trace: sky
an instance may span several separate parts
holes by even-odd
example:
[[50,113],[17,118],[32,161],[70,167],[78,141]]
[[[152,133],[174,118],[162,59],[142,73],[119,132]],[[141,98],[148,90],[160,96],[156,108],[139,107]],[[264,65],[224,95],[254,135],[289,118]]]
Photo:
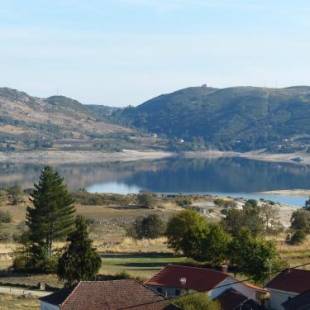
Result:
[[226,87],[244,85],[271,87],[282,87],[294,85],[310,85],[310,0],[110,0],[11,0],[2,2],[0,8],[0,87],[10,87],[25,91],[31,95],[45,97],[58,94],[74,98],[86,104],[101,104],[113,106],[137,105],[155,96],[191,86],[209,85],[213,87]]

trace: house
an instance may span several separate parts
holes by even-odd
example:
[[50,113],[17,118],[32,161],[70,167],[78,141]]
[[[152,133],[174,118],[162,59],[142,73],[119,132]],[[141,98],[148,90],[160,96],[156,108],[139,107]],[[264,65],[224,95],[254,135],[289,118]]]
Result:
[[227,290],[232,289],[240,293],[247,299],[255,301],[259,303],[262,296],[268,293],[265,289],[248,284],[244,282],[239,282],[227,273],[207,268],[196,267],[176,265],[168,265],[144,284],[159,293],[167,297],[174,297],[193,292],[206,292],[211,299],[216,299]]
[[144,310],[171,310],[178,309],[172,305],[171,306],[169,301],[143,285],[134,280],[125,279],[127,280],[99,281],[85,281],[79,282],[75,288],[71,289],[62,289],[50,295],[40,298],[40,310],[114,310],[119,309]]
[[284,304],[288,300],[297,296],[309,290],[310,290],[310,271],[306,270],[298,269],[286,269],[270,281],[266,286],[269,291],[271,295],[269,302],[269,308],[277,310],[281,310],[285,309]]
[[216,300],[220,303],[221,309],[222,310],[265,310],[265,307],[264,307],[253,300],[248,298],[239,292],[232,288],[230,288],[222,293],[221,295],[216,298]]
[[282,304],[283,308],[286,310],[303,310],[310,309],[310,290],[309,290],[300,294],[293,298],[288,299],[287,301]]

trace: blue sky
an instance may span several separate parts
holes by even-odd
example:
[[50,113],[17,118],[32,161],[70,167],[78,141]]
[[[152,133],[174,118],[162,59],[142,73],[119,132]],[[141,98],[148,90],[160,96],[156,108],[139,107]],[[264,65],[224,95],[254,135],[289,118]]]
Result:
[[77,99],[84,103],[111,105],[115,106],[136,105],[154,96],[190,86],[206,84],[216,87],[225,87],[239,85],[248,85],[278,87],[293,85],[310,85],[310,2],[306,0],[173,0],[29,0],[11,0],[1,2],[0,13],[0,86],[6,86],[26,91],[32,95],[45,97],[59,93]]

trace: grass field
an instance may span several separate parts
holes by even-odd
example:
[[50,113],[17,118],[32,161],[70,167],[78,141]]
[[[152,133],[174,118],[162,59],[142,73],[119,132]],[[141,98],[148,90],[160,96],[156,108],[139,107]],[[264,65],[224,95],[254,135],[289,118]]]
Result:
[[18,309],[25,310],[35,310],[39,309],[39,302],[37,298],[25,297],[10,295],[8,295],[0,294],[0,309],[3,310],[20,310]]
[[123,272],[125,272],[134,277],[140,278],[144,280],[149,278],[157,272],[163,267],[169,264],[178,263],[189,262],[189,260],[183,257],[177,257],[172,254],[168,253],[130,253],[128,254],[121,253],[117,254],[107,254],[103,256],[102,261],[102,266],[100,270],[100,274],[114,275]]

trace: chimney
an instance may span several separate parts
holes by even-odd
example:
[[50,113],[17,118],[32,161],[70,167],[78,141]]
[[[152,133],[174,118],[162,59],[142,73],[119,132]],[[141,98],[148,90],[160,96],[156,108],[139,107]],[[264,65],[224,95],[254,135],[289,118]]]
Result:
[[185,286],[187,281],[186,277],[181,277],[179,280],[181,285],[184,287]]

